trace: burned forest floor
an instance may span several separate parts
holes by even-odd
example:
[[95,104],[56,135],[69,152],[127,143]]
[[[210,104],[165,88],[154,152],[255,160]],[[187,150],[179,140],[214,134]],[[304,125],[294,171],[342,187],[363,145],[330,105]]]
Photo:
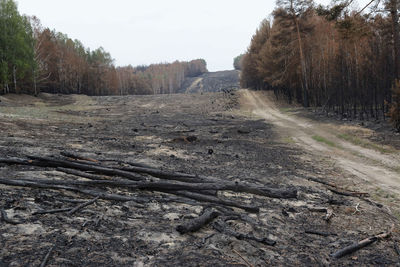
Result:
[[[99,97],[42,94],[38,97],[11,95],[0,97],[0,256],[0,266],[190,266],[400,266],[399,201],[398,190],[391,191],[398,168],[392,167],[386,186],[357,173],[369,166],[366,171],[378,176],[379,161],[375,157],[360,163],[349,156],[364,158],[342,148],[345,144],[330,140],[319,127],[315,133],[299,133],[298,128],[289,128],[291,124],[308,129],[307,125],[278,109],[268,110],[268,101],[256,102],[262,98],[250,92],[236,92],[145,96]],[[175,183],[202,197],[180,191],[145,188],[143,182],[161,184],[166,175],[150,175],[156,172],[193,180],[193,185],[203,179],[205,188],[219,188],[214,190],[191,191],[189,183]],[[194,220],[211,209],[217,214],[200,228],[187,233],[181,233],[178,226]],[[89,180],[83,176],[128,184],[126,178],[139,179],[142,184],[129,187],[90,184],[90,188],[103,193],[96,196],[88,188]],[[256,190],[239,191],[242,184],[274,191],[285,190],[295,192],[295,196],[272,196]],[[369,237],[368,246],[341,257],[337,252]],[[70,170],[79,165],[80,176],[68,172],[60,162],[66,162]],[[83,203],[89,204],[72,213],[71,209]],[[49,188],[33,186],[37,183],[51,185]],[[26,181],[18,186],[15,181]],[[41,211],[59,211],[41,214]],[[6,181],[14,181],[16,185],[11,185]]]

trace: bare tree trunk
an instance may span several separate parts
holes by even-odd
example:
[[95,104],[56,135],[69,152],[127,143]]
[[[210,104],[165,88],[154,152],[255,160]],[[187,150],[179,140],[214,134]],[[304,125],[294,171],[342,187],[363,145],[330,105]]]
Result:
[[393,45],[394,53],[394,78],[399,80],[400,76],[399,70],[400,66],[400,50],[399,29],[400,31],[399,22],[399,18],[398,9],[399,3],[398,5],[398,0],[390,0],[390,11],[392,19],[392,27],[393,35],[394,47]]
[[36,72],[34,68],[33,70],[33,82],[34,90],[34,94],[36,97],[38,93],[37,92],[37,87]]
[[299,46],[300,59],[301,63],[301,68],[303,79],[304,84],[303,95],[303,104],[306,108],[307,107],[309,106],[308,99],[308,92],[309,92],[307,75],[306,66],[306,64],[303,51],[302,42],[298,20],[294,11],[293,12],[293,7],[291,7],[292,11],[293,18],[296,25],[297,34]]
[[17,86],[16,73],[16,69],[17,71],[16,66],[13,66],[13,76],[14,86],[14,90],[15,92],[13,93],[17,93]]

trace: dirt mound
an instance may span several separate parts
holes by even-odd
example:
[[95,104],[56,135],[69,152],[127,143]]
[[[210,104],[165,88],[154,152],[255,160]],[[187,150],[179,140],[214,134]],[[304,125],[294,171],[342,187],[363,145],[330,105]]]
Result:
[[227,92],[232,90],[239,89],[239,76],[240,72],[235,70],[230,71],[226,71],[212,72],[206,73],[200,76],[196,77],[187,78],[181,88],[178,92],[181,93],[188,93],[211,92]]

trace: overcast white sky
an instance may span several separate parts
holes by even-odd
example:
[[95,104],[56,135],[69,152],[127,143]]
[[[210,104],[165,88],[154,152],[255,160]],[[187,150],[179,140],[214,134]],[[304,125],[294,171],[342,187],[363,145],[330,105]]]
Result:
[[[260,22],[272,12],[275,6],[275,1],[261,0],[244,1],[240,0],[112,0],[17,0],[19,9],[22,14],[35,15],[41,20],[44,26],[64,33],[73,39],[79,39],[87,47],[94,49],[101,46],[113,56],[116,65],[135,65],[188,60],[202,58],[206,59],[209,71],[232,69],[233,58],[246,50],[254,33]],[[320,0],[316,3],[328,4],[330,0]]]

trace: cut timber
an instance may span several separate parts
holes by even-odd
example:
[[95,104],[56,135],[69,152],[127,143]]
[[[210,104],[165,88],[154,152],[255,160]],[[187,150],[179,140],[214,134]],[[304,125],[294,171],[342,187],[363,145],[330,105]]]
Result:
[[337,259],[352,253],[365,247],[379,240],[381,240],[390,237],[394,229],[394,225],[393,225],[390,231],[370,237],[361,241],[357,242],[338,251],[332,254],[333,258]]
[[210,209],[206,209],[204,213],[200,216],[183,224],[177,226],[176,229],[179,233],[184,234],[189,232],[193,232],[197,231],[202,227],[206,225],[216,218],[221,214],[217,211],[211,208]]

